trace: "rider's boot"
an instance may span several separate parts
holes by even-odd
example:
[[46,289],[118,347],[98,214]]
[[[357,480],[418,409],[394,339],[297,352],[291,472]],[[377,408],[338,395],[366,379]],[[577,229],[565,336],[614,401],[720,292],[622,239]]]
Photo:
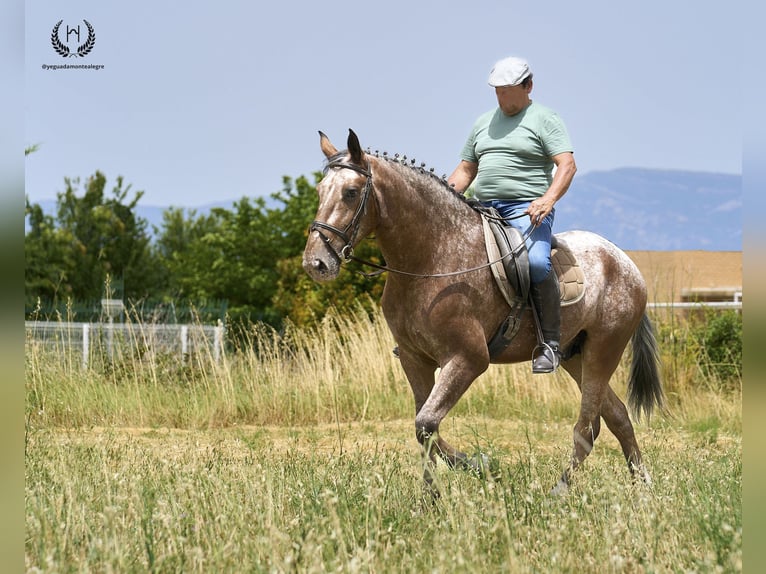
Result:
[[560,335],[560,292],[557,274],[551,270],[544,280],[531,286],[530,291],[540,322],[544,344],[536,348],[536,355],[533,359],[532,371],[536,374],[541,373],[550,373],[555,371],[559,365],[561,358],[559,349]]

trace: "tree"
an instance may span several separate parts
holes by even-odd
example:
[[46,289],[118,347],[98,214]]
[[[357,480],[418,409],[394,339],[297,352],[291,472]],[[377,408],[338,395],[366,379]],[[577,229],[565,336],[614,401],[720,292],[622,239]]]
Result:
[[182,210],[171,210],[165,213],[162,229],[156,245],[157,257],[167,276],[167,291],[177,298],[198,302],[206,300],[226,300],[230,319],[235,322],[263,321],[277,325],[281,318],[273,313],[271,302],[277,279],[277,261],[287,252],[279,239],[281,234],[275,230],[275,220],[272,210],[267,209],[264,198],[251,199],[244,197],[234,204],[234,209],[215,208],[208,215],[198,216],[192,211],[186,220]]
[[[281,317],[288,318],[295,324],[306,325],[322,318],[331,306],[342,312],[355,311],[359,303],[365,306],[380,299],[385,281],[384,276],[365,277],[357,265],[344,266],[335,282],[319,283],[312,281],[302,268],[302,254],[308,235],[308,225],[315,215],[318,204],[316,185],[321,179],[321,173],[314,173],[315,185],[311,186],[304,177],[297,179],[293,190],[290,178],[285,178],[283,193],[278,196],[285,204],[285,209],[277,215],[286,245],[289,245],[289,253],[279,261],[277,285],[272,301],[275,312]],[[356,247],[355,252],[360,258],[379,264],[384,262],[374,241],[366,240]]]
[[272,313],[270,304],[277,278],[276,265],[284,251],[278,240],[264,198],[249,199],[243,198],[234,205],[234,211],[219,209],[213,210],[220,226],[217,234],[205,237],[206,244],[213,249],[216,255],[211,263],[207,281],[214,296],[227,299],[230,317],[237,322],[263,321],[273,324],[280,319]]
[[212,297],[209,277],[213,262],[218,256],[217,251],[208,238],[216,237],[220,230],[220,222],[217,214],[202,215],[198,216],[195,210],[186,212],[182,209],[170,208],[163,213],[163,222],[154,247],[154,252],[162,277],[162,296],[168,299],[201,301]]
[[60,300],[64,301],[72,296],[72,288],[66,281],[70,271],[74,266],[74,260],[68,247],[71,242],[67,234],[56,228],[53,217],[45,214],[39,204],[31,204],[26,200],[25,214],[28,220],[29,230],[26,235],[24,244],[25,254],[25,279],[26,307],[34,307],[38,298],[55,304]]
[[[263,198],[250,199],[244,198],[234,204],[234,210],[216,208],[207,216],[198,216],[192,211],[186,219],[182,210],[171,210],[165,213],[162,229],[156,244],[158,262],[166,274],[168,289],[178,297],[199,301],[214,299],[227,301],[229,317],[233,323],[244,326],[254,321],[262,321],[278,328],[286,316],[295,323],[306,324],[322,317],[331,305],[341,310],[356,309],[357,301],[361,300],[369,304],[367,293],[378,299],[382,291],[382,278],[369,279],[345,271],[336,282],[321,285],[311,281],[302,269],[301,261],[309,224],[316,212],[318,202],[315,184],[321,179],[321,174],[314,173],[314,186],[303,176],[293,180],[285,176],[282,190],[271,195],[271,208]],[[380,256],[373,242],[367,242],[358,248],[359,255],[380,262]]]
[[[230,320],[238,325],[260,320],[279,328],[285,316],[302,325],[323,317],[330,305],[342,310],[356,310],[359,300],[366,304],[381,297],[383,277],[367,278],[344,270],[337,281],[321,285],[310,280],[300,265],[310,221],[315,217],[318,202],[316,187],[322,175],[314,172],[314,185],[303,175],[295,180],[284,176],[282,190],[271,195],[271,201],[242,197],[231,209],[217,208],[205,215],[173,208],[166,211],[154,244],[146,233],[146,222],[134,213],[143,192],[132,193],[120,176],[109,197],[104,192],[107,178],[98,171],[84,183],[84,193],[79,194],[80,180],[65,179],[67,190],[58,194],[56,217],[44,214],[39,205],[27,205],[28,232],[25,238],[27,301],[39,298],[54,303],[68,300],[91,301],[103,297],[107,276],[112,277],[117,296],[129,301],[178,302],[196,307],[226,300]],[[356,248],[358,256],[380,263],[382,259],[373,241],[366,241]]]
[[57,194],[57,212],[55,218],[45,215],[38,204],[27,205],[29,230],[25,237],[26,273],[25,277],[27,298],[59,299],[63,296],[78,300],[92,300],[102,298],[107,277],[111,277],[116,287],[122,286],[120,296],[134,300],[146,296],[156,287],[157,273],[152,261],[149,246],[150,239],[146,231],[146,221],[136,216],[135,208],[144,192],[138,191],[130,199],[131,185],[124,186],[123,177],[118,177],[109,197],[105,195],[106,177],[99,170],[85,181],[83,195],[79,195],[80,180],[65,178],[66,190]]

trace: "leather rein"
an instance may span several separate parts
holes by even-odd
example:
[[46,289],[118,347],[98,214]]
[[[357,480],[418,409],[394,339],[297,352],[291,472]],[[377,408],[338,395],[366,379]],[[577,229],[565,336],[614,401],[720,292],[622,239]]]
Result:
[[[366,214],[367,206],[372,189],[372,173],[368,163],[366,169],[354,164],[339,161],[331,163],[325,169],[338,168],[350,169],[364,175],[366,179],[360,201],[349,224],[342,230],[325,222],[314,220],[309,227],[309,233],[316,231],[332,256],[340,263],[351,261],[380,270],[376,273],[360,273],[365,276],[372,277],[387,272],[418,278],[435,278],[455,276],[469,273],[485,269],[511,256],[515,256],[515,251],[510,252],[496,260],[471,268],[452,272],[433,274],[420,274],[403,271],[361,259],[353,255],[353,243],[359,230],[362,216]],[[324,234],[323,230],[331,232],[341,238],[345,243],[339,252],[334,249],[329,238]],[[519,247],[523,246],[535,227],[531,227],[528,233],[523,236],[524,240]]]

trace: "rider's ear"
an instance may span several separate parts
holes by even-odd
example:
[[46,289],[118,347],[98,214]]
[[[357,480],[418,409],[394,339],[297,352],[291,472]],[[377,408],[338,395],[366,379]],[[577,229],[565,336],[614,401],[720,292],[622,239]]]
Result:
[[363,152],[360,145],[359,140],[357,136],[353,130],[349,129],[349,134],[347,143],[349,154],[350,152],[352,164],[362,165]]

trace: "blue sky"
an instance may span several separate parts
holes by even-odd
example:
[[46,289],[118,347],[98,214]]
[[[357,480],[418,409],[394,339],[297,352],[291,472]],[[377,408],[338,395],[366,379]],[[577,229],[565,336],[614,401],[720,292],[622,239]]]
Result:
[[[64,188],[64,177],[86,177],[98,169],[107,175],[110,187],[119,174],[144,194],[141,204],[191,207],[244,196],[266,196],[282,187],[282,176],[309,175],[322,167],[317,130],[325,131],[339,147],[344,147],[348,128],[355,129],[364,147],[407,154],[443,173],[450,173],[475,117],[497,104],[486,77],[494,62],[507,55],[526,56],[536,77],[532,98],[558,111],[570,130],[580,174],[628,166],[733,173],[742,173],[741,53],[737,21],[713,3],[652,1],[631,4],[601,1],[581,3],[392,1],[386,2],[193,2],[105,2],[35,0],[25,3],[25,145],[40,144],[39,150],[25,159],[25,192],[33,202],[52,198]],[[84,58],[61,58],[51,46],[51,31],[59,20],[87,35],[83,19],[91,23],[97,37],[92,51]],[[43,64],[102,64],[103,70],[44,70]]]

